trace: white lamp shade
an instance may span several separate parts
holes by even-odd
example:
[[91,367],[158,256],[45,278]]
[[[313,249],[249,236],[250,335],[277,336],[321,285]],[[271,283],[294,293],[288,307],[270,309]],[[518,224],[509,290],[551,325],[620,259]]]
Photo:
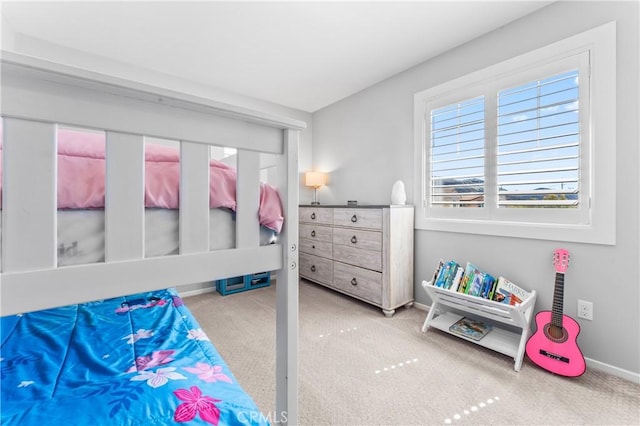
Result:
[[327,177],[326,173],[320,172],[305,172],[305,185],[311,187],[318,188],[326,184],[326,177]]

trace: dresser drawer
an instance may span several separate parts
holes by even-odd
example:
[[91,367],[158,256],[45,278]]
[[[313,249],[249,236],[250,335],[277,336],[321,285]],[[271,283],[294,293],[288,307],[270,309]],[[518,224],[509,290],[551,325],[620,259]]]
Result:
[[382,229],[382,209],[368,208],[362,208],[358,209],[350,208],[336,208],[333,212],[333,224],[339,226],[345,226],[359,228]]
[[311,239],[301,238],[299,241],[299,248],[301,253],[305,253],[319,256],[327,258],[332,258],[332,249],[333,245],[329,242],[312,240]]
[[369,250],[382,251],[382,233],[375,231],[368,231],[356,229],[338,228],[333,229],[333,243],[340,245]]
[[330,260],[322,258],[317,256],[301,253],[299,257],[300,265],[300,275],[311,280],[320,282],[332,285],[333,281],[333,262]]
[[333,241],[332,234],[333,232],[331,227],[321,225],[309,224],[305,224],[301,223],[299,226],[299,238],[303,238],[318,241],[331,242]]
[[334,262],[334,286],[339,289],[377,304],[382,303],[382,274],[378,272],[374,272],[369,270],[343,264],[339,262]]
[[377,271],[382,271],[382,253],[379,251],[366,250],[340,245],[334,244],[333,249],[333,256],[334,260],[361,267]]
[[331,225],[333,222],[333,214],[332,209],[328,208],[316,207],[299,207],[299,222],[314,223]]

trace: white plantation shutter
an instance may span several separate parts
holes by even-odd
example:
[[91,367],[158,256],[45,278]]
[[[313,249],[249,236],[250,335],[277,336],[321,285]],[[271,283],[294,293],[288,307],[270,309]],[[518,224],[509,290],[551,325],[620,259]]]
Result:
[[414,95],[414,193],[416,197],[416,229],[609,244],[615,242],[616,131],[616,24],[609,23],[423,90]]
[[484,203],[484,196],[485,118],[484,96],[471,99],[450,105],[431,111],[431,166],[430,171],[431,205],[435,207],[481,207]]
[[576,208],[579,204],[580,149],[579,70],[574,70],[498,92],[497,99],[497,164],[498,208]]
[[582,167],[588,154],[583,155],[584,147],[583,139],[589,139],[583,124],[582,103],[588,106],[588,91],[579,85],[582,72],[588,86],[588,56],[577,55],[553,65],[546,65],[487,83],[482,94],[454,102],[434,102],[428,110],[425,140],[428,144],[428,206],[433,210],[432,216],[524,221],[534,220],[549,223],[584,223],[588,214],[588,206],[582,206],[588,198],[581,195],[588,186],[589,170]]

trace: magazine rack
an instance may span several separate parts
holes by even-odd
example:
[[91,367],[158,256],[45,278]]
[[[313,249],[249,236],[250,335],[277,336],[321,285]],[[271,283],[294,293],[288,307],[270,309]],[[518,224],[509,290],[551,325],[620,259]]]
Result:
[[[432,286],[430,282],[425,281],[421,284],[433,302],[422,327],[422,332],[426,332],[430,326],[511,357],[515,360],[514,370],[520,371],[525,351],[525,346],[530,333],[530,324],[537,295],[535,289],[531,292],[529,297],[520,304],[510,305],[437,287]],[[463,317],[460,313],[467,313],[472,317],[488,319],[493,325],[493,329],[479,341],[457,334],[450,333],[449,327]],[[521,330],[517,332],[500,326],[500,324],[506,324]]]

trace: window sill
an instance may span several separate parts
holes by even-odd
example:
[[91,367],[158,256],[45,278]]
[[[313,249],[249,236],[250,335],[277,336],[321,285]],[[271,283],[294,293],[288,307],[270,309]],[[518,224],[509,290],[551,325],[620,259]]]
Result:
[[422,230],[496,236],[518,238],[597,244],[608,245],[616,245],[616,239],[615,220],[602,226],[586,225],[549,224],[518,222],[502,222],[483,220],[451,219],[437,218],[424,218],[416,217],[415,230]]

